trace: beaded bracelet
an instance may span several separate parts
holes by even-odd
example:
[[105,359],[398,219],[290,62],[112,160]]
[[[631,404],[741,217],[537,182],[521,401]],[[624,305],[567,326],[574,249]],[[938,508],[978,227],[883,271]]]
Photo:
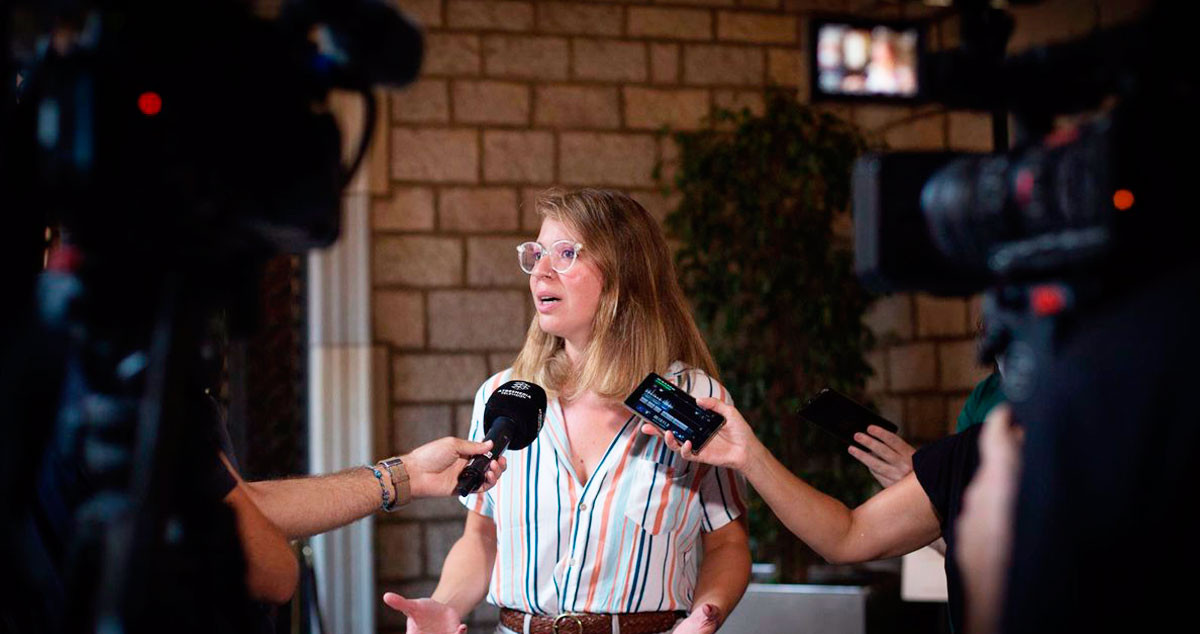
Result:
[[[374,465],[363,465],[364,468],[370,470],[378,481],[380,486],[382,503],[380,509],[386,512],[392,512],[395,508],[395,504],[387,490],[387,486],[384,481],[384,473]],[[391,479],[389,476],[389,483]]]

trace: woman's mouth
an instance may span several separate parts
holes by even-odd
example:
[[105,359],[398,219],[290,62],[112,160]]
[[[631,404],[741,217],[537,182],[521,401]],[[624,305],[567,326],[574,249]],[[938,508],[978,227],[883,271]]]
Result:
[[539,312],[544,312],[551,309],[562,301],[558,296],[546,294],[540,294],[536,296],[535,300],[536,307]]

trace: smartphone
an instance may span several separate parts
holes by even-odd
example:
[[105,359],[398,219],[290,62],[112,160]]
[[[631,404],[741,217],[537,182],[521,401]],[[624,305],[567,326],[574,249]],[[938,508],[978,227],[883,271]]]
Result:
[[645,379],[624,401],[625,407],[665,432],[672,433],[681,444],[691,440],[693,451],[699,452],[725,422],[724,417],[717,413],[700,407],[691,395],[655,373],[650,373]]
[[801,418],[817,426],[848,444],[852,444],[866,450],[861,444],[854,441],[854,434],[859,432],[866,433],[869,425],[876,425],[896,434],[898,427],[893,423],[833,389],[825,388],[803,406],[797,413]]

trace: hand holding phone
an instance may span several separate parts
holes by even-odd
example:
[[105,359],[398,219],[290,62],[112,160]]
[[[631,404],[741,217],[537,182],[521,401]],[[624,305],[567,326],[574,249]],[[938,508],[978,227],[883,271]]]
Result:
[[853,400],[830,388],[825,388],[803,406],[797,413],[801,418],[817,426],[851,446],[859,447],[867,452],[871,449],[856,441],[854,437],[856,433],[867,434],[868,426],[875,425],[895,434],[899,428],[892,422],[869,410]]
[[657,374],[651,372],[646,378],[624,401],[625,407],[663,431],[672,434],[680,444],[690,441],[693,451],[698,453],[724,423],[724,417],[717,413],[700,407],[692,396]]

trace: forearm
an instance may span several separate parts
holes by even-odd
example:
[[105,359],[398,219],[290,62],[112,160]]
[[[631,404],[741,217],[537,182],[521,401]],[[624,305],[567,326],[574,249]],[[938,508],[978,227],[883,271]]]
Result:
[[828,561],[843,562],[849,559],[847,544],[853,522],[852,511],[841,502],[817,490],[793,474],[767,450],[761,449],[748,459],[743,474],[783,524],[793,533]]
[[718,608],[722,620],[728,616],[740,600],[749,583],[751,560],[747,544],[725,544],[706,550],[699,570],[693,598],[693,610],[707,603]]
[[910,473],[894,485],[883,490],[852,511],[837,500],[816,490],[791,473],[764,449],[748,462],[744,473],[770,507],[791,531],[830,562],[837,563],[861,562],[902,555],[928,544],[940,536],[940,523],[931,502],[914,474]]
[[[247,487],[254,502],[263,513],[290,538],[306,537],[341,527],[369,515],[381,505],[380,483],[369,469],[358,467],[328,475],[247,483]],[[386,473],[383,480],[390,496],[395,494]]]
[[481,602],[486,596],[496,555],[496,539],[467,532],[453,546],[445,559],[439,582],[431,598],[451,607],[462,619]]

